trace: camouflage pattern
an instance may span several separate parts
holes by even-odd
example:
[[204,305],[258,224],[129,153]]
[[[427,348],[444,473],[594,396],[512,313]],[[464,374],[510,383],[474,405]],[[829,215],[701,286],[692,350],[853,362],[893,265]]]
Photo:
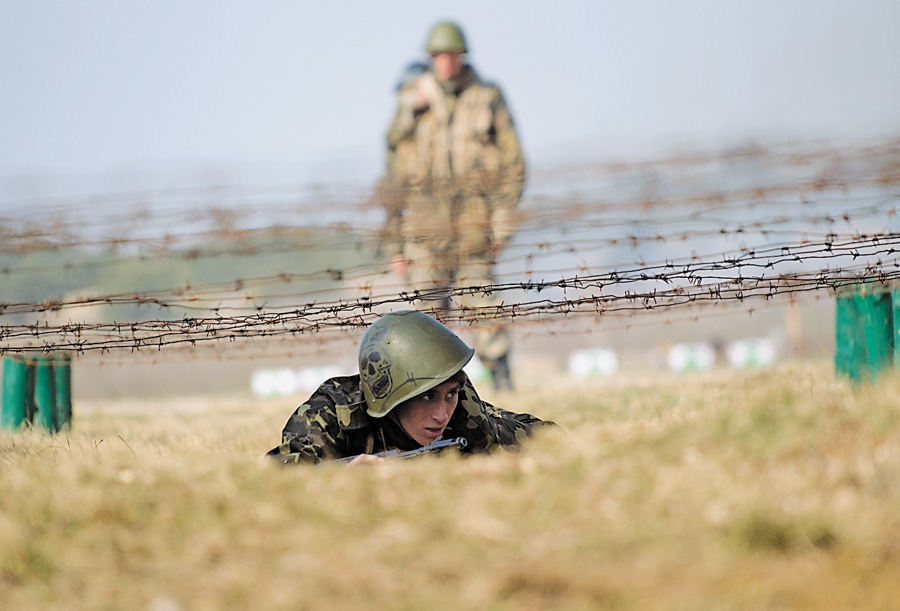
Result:
[[[400,425],[389,415],[382,418],[374,418],[368,415],[358,375],[329,379],[291,416],[283,430],[281,444],[268,452],[269,456],[283,463],[312,463],[395,449],[404,451],[422,447],[407,435]],[[464,437],[468,444],[464,452],[484,452],[518,445],[530,436],[536,428],[553,424],[527,414],[519,414],[499,409],[481,400],[468,380],[459,393],[459,403],[443,435],[445,439]]]
[[[430,70],[400,90],[398,110],[388,132],[388,169],[383,183],[382,200],[391,218],[400,222],[388,225],[399,234],[387,236],[400,253],[405,242],[420,242],[435,252],[454,251],[462,257],[490,254],[510,236],[509,216],[518,204],[524,186],[525,164],[519,140],[503,95],[498,87],[481,81],[470,66],[464,66],[461,75],[449,84],[441,85]],[[500,230],[494,235],[494,220],[502,220]]]
[[[525,177],[525,163],[515,127],[500,88],[481,80],[468,64],[455,81],[441,85],[431,70],[400,89],[398,110],[388,132],[388,169],[378,188],[388,216],[382,234],[382,250],[389,255],[402,255],[407,262],[408,282],[415,288],[462,288],[494,283],[493,268],[496,253],[511,238],[513,213],[522,194]],[[476,352],[486,363],[509,353],[509,337],[501,325],[490,328],[481,327],[473,341]],[[466,309],[499,305],[501,297],[472,293],[455,298],[455,305]],[[451,305],[424,302],[412,305],[422,309]]]

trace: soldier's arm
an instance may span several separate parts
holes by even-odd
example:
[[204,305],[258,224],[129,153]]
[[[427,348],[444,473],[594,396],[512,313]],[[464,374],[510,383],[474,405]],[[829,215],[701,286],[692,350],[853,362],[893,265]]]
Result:
[[497,443],[501,446],[505,447],[518,445],[523,442],[537,430],[544,427],[555,426],[553,422],[545,421],[527,413],[517,413],[497,408],[485,402],[485,410]]
[[457,409],[462,409],[458,426],[451,434],[463,434],[468,439],[468,451],[479,451],[490,450],[498,446],[503,447],[518,446],[539,428],[547,426],[555,426],[553,422],[545,421],[526,413],[517,413],[500,409],[480,399],[470,381],[467,381],[460,393],[460,404]]
[[525,163],[523,153],[511,115],[500,90],[493,104],[493,128],[500,157],[500,173],[497,191],[493,194],[491,224],[494,244],[501,246],[508,242],[514,232],[514,222],[513,213],[519,202],[523,191],[525,179]]
[[266,454],[284,464],[306,463],[316,464],[325,460],[331,460],[342,456],[340,426],[334,413],[325,406],[307,402],[300,406],[288,421],[283,430],[281,444]]
[[406,187],[401,177],[403,169],[396,166],[396,148],[414,135],[417,119],[423,109],[420,95],[415,85],[408,85],[401,88],[398,94],[398,107],[393,120],[387,131],[386,171],[379,183],[377,189],[378,198],[386,213],[386,220],[380,231],[377,253],[395,257],[402,253],[401,227],[404,201],[403,191]]
[[511,210],[517,205],[522,194],[524,186],[526,169],[523,151],[510,112],[502,94],[498,89],[498,94],[493,103],[493,128],[495,135],[497,147],[500,153],[501,181],[500,188],[497,194],[497,205]]
[[418,89],[414,83],[401,88],[398,94],[398,108],[387,132],[387,144],[389,152],[396,148],[398,144],[412,135],[415,129],[417,118],[427,105],[423,101]]

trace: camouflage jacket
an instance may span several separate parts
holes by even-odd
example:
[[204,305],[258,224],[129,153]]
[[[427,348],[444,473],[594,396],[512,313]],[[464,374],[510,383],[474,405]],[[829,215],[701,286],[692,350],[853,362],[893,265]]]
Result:
[[[393,449],[404,451],[420,447],[390,415],[380,418],[374,418],[368,415],[358,375],[328,379],[290,418],[282,431],[282,443],[267,454],[283,463],[314,463],[366,453],[370,454]],[[459,403],[443,435],[445,439],[464,437],[467,441],[466,452],[488,451],[500,447],[516,446],[525,439],[538,427],[551,424],[528,414],[519,414],[499,409],[481,400],[468,380],[459,393]]]
[[470,66],[465,66],[461,75],[448,87],[442,86],[430,70],[400,90],[398,109],[387,135],[387,171],[379,186],[380,197],[388,216],[384,231],[384,241],[388,249],[398,253],[404,239],[434,230],[434,225],[444,232],[457,225],[457,217],[465,217],[463,224],[480,227],[489,227],[497,222],[496,216],[507,218],[518,204],[524,187],[525,163],[519,140],[502,92],[497,86],[482,81]]

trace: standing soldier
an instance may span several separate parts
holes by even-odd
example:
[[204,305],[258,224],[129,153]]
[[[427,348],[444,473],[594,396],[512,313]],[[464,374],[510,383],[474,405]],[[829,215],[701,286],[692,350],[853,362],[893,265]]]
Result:
[[[462,30],[452,22],[440,22],[432,28],[424,48],[432,58],[430,69],[401,87],[398,93],[398,109],[388,132],[388,170],[381,184],[381,197],[388,214],[385,239],[395,269],[416,289],[448,289],[492,284],[495,257],[512,235],[512,217],[524,187],[525,162],[512,119],[499,87],[481,80],[463,58],[468,49]],[[495,387],[512,389],[509,370],[510,337],[506,329],[499,324],[477,330],[474,342],[476,353],[492,374]],[[420,306],[475,308],[500,304],[500,298],[482,293],[459,295],[436,304],[424,303]]]

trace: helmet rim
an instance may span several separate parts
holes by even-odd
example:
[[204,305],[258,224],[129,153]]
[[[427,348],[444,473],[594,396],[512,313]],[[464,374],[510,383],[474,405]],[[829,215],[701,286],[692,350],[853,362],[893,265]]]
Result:
[[468,53],[468,48],[464,33],[459,25],[451,21],[441,21],[434,25],[430,31],[425,43],[425,51],[430,54],[441,53]]

